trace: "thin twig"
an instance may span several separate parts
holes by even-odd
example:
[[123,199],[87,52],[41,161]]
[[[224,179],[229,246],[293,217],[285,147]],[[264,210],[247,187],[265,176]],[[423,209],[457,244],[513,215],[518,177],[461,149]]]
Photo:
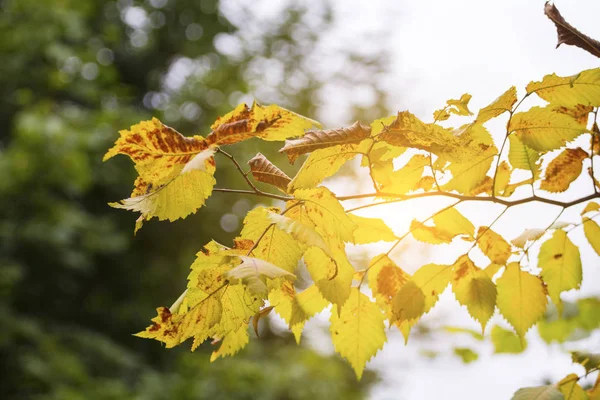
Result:
[[213,188],[213,192],[217,192],[232,193],[252,195],[261,196],[284,201],[289,201],[295,198],[288,196],[282,196],[270,193],[258,191],[258,192],[250,190],[233,189],[223,188]]

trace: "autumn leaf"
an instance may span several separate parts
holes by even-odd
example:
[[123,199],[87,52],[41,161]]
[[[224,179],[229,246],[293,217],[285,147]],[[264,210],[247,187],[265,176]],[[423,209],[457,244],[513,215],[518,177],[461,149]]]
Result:
[[543,243],[540,249],[538,265],[541,270],[541,277],[547,286],[549,295],[556,306],[562,311],[562,302],[560,298],[560,293],[571,289],[575,289],[580,287],[582,279],[582,268],[579,250],[571,241],[564,230],[558,229],[554,233],[550,239]]
[[525,334],[545,312],[547,306],[546,291],[544,284],[540,278],[521,270],[518,263],[510,263],[501,277],[497,280],[497,305],[500,312],[513,327],[520,339],[524,346]]
[[513,167],[526,170],[532,172],[534,180],[538,178],[540,174],[540,166],[538,162],[540,156],[539,152],[524,144],[517,135],[509,135],[509,161]]
[[454,272],[452,279],[452,287],[455,294],[456,298],[460,304],[466,306],[470,315],[481,324],[482,334],[485,330],[485,326],[495,311],[497,291],[495,286],[490,277],[482,270],[474,265],[466,254],[457,260],[453,266]]
[[450,243],[455,237],[460,236],[468,240],[474,240],[474,227],[472,223],[453,207],[442,211],[434,216],[433,215],[432,221],[434,225],[433,228],[415,220],[412,221],[410,230],[414,238],[424,243],[435,244]]
[[578,383],[579,377],[574,373],[568,375],[560,381],[557,385],[559,390],[563,395],[565,400],[588,400],[588,396],[583,389]]
[[567,190],[572,182],[581,174],[583,160],[589,157],[588,153],[579,147],[574,149],[565,149],[554,159],[550,163],[546,169],[545,175],[539,188],[551,192],[562,192]]
[[327,307],[330,303],[325,299],[324,299],[316,285],[313,284],[295,296],[292,303],[289,324],[292,328],[303,323]]
[[529,387],[518,389],[510,400],[564,400],[564,397],[560,391],[556,387],[552,385],[547,386]]
[[255,137],[270,141],[282,141],[289,138],[302,135],[306,129],[316,126],[320,127],[320,123],[292,112],[276,105],[271,105],[264,107],[255,103],[250,107],[242,103],[229,113],[217,119],[211,126],[212,131],[205,140],[212,145],[231,145]]
[[539,239],[545,234],[546,230],[542,229],[526,229],[523,233],[510,242],[515,246],[520,248],[524,248],[528,241],[534,241]]
[[522,142],[533,150],[545,152],[558,149],[577,137],[586,131],[586,125],[581,123],[575,119],[568,115],[556,112],[550,108],[532,107],[529,111],[514,114],[510,121],[509,131],[517,135]]
[[494,353],[501,354],[501,353],[516,354],[522,353],[527,347],[527,342],[523,338],[522,342],[519,337],[511,330],[507,330],[497,325],[492,328],[491,333],[491,339],[494,346]]
[[354,214],[348,213],[348,215],[356,227],[353,234],[353,243],[358,244],[365,244],[380,241],[385,241],[390,242],[398,239],[397,238],[393,231],[387,226],[383,220],[376,218],[372,218],[362,217]]
[[215,182],[214,176],[215,164],[213,156],[215,150],[208,148],[207,142],[200,136],[188,138],[154,118],[150,121],[143,121],[127,130],[120,131],[120,137],[115,144],[105,155],[103,159],[105,161],[118,154],[125,154],[133,160],[138,174],[131,197],[123,200],[119,203],[109,203],[113,207],[136,211],[142,214],[135,231],[141,226],[141,222],[156,216],[161,220],[174,220],[185,217],[202,206],[211,193]]
[[513,85],[512,87],[487,106],[481,109],[478,114],[476,119],[476,123],[481,124],[506,112],[510,112],[512,108],[517,101],[517,93],[516,89]]
[[272,185],[284,192],[287,192],[288,183],[292,180],[286,174],[268,160],[265,156],[259,153],[257,155],[248,161],[252,175],[257,181]]
[[472,97],[469,93],[464,93],[460,99],[451,99],[447,101],[447,105],[451,107],[447,108],[449,112],[457,115],[466,116],[472,115],[471,111],[468,108],[468,103]]
[[[304,242],[299,240],[293,235],[287,232],[294,231],[293,222],[285,217],[280,218],[279,225],[273,221],[280,212],[279,208],[270,208],[258,207],[247,213],[240,236],[241,239],[251,240],[252,244],[257,243],[253,249],[251,255],[269,262],[293,274],[297,265],[302,256],[304,249]],[[315,245],[327,246],[315,231],[313,238]],[[309,235],[310,228],[306,228],[306,235]],[[302,227],[297,227],[298,232]]]
[[583,220],[583,226],[585,235],[588,241],[597,254],[600,255],[600,226],[596,222],[591,219],[584,217]]
[[371,164],[371,174],[376,183],[380,192],[399,194],[405,194],[412,190],[415,190],[421,179],[426,166],[429,166],[429,158],[420,154],[416,154],[403,167],[398,170],[394,170],[393,164],[392,160],[381,161]]
[[511,254],[511,245],[500,235],[491,230],[490,227],[482,226],[478,228],[477,236],[478,240],[477,241],[478,246],[482,251],[490,260],[493,263],[503,265],[506,263]]
[[423,312],[426,313],[435,305],[440,295],[451,282],[453,274],[453,265],[428,264],[419,268],[413,275],[412,280],[421,290],[424,296],[424,307]]
[[357,288],[353,288],[347,301],[342,308],[340,313],[332,312],[330,330],[335,350],[350,362],[359,380],[360,379],[366,364],[383,346],[387,339],[385,332],[384,317],[379,307]]
[[544,10],[545,14],[555,25],[557,29],[558,39],[557,48],[562,44],[573,45],[579,47],[596,56],[596,57],[600,57],[600,42],[599,42],[580,32],[566,21],[562,16],[554,4],[546,2]]
[[[321,249],[324,253],[331,258],[333,256],[329,247],[320,234],[311,227],[287,217],[273,213],[269,213],[268,216],[269,220],[276,226],[284,232],[288,234],[301,243],[307,246],[314,246]],[[284,251],[286,249],[279,249]]]
[[212,352],[210,359],[211,362],[213,362],[220,357],[224,357],[234,355],[242,349],[248,344],[249,340],[248,329],[247,325],[242,325],[236,330],[229,333],[221,340],[221,344],[218,350]]
[[298,156],[320,149],[341,145],[352,144],[357,144],[369,137],[371,133],[371,129],[360,124],[357,120],[354,124],[349,127],[337,129],[312,131],[306,132],[303,137],[296,139],[286,141],[285,146],[278,151],[286,154],[291,164],[294,163]]
[[295,275],[264,260],[246,256],[238,256],[243,262],[227,272],[226,276],[233,280],[242,280],[250,293],[266,293],[267,289],[265,278],[277,278],[282,277],[295,279]]

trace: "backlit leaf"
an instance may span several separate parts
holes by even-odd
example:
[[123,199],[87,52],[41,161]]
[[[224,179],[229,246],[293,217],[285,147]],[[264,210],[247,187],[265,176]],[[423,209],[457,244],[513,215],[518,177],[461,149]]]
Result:
[[469,348],[459,347],[457,347],[453,349],[454,354],[461,358],[462,362],[466,364],[476,361],[478,358],[478,354],[471,349]]
[[340,313],[332,311],[330,330],[335,350],[350,362],[359,380],[360,379],[366,364],[383,346],[387,339],[385,332],[384,317],[379,307],[357,288],[353,288],[347,301],[342,308]]
[[481,124],[504,113],[512,110],[512,108],[517,101],[517,92],[515,87],[513,86],[490,104],[480,110],[477,116],[476,122]]
[[400,322],[418,319],[425,311],[425,295],[420,287],[413,281],[408,281],[401,287],[392,300],[392,317],[391,322],[399,321]]
[[536,321],[542,317],[547,307],[546,290],[542,281],[539,277],[532,275],[527,272],[521,270],[518,263],[509,263],[503,275],[497,281],[497,305],[500,312],[513,327],[520,339],[523,345],[526,332],[534,325]]
[[472,97],[469,93],[464,93],[460,99],[451,99],[447,101],[447,105],[450,106],[448,110],[449,112],[457,115],[466,116],[473,115],[468,108],[468,103]]
[[232,279],[242,280],[250,292],[251,293],[265,293],[267,290],[266,282],[264,278],[277,278],[282,277],[295,279],[295,275],[264,260],[246,256],[238,256],[243,262],[227,272],[226,276]]
[[290,234],[294,239],[307,246],[314,246],[319,248],[324,251],[325,254],[332,257],[329,247],[321,235],[312,228],[294,220],[281,215],[273,213],[269,213],[268,216],[269,220],[284,232]]
[[[242,239],[246,239],[251,241],[252,245],[260,239],[257,245],[252,251],[251,255],[271,263],[293,274],[304,250],[304,243],[285,231],[290,227],[283,229],[279,226],[274,224],[272,215],[278,215],[280,209],[272,208],[257,207],[249,212],[244,219],[244,224],[240,235]],[[287,226],[286,223],[293,224],[293,221],[289,221],[284,217],[281,226]]]
[[492,263],[503,265],[506,263],[511,254],[511,245],[500,235],[485,226],[481,226],[478,230],[477,235],[478,239],[477,243],[482,252],[489,258]]
[[564,378],[557,384],[558,388],[563,395],[565,400],[588,400],[588,397],[582,387],[578,383],[579,377],[574,373],[568,375]]
[[540,172],[540,166],[538,162],[540,156],[539,152],[524,144],[517,135],[510,135],[508,137],[510,145],[509,150],[509,160],[512,166],[515,168],[523,169],[532,172],[534,179],[538,179]]
[[453,266],[451,265],[428,264],[419,268],[413,275],[412,280],[422,291],[425,297],[424,308],[424,312],[428,312],[436,303],[440,295],[450,283],[453,275]]
[[296,295],[292,303],[291,316],[290,315],[289,325],[293,327],[299,324],[302,324],[316,314],[324,309],[329,305],[328,301],[324,299],[316,285],[312,285]]
[[242,103],[232,111],[217,119],[211,126],[212,132],[206,137],[207,143],[221,146],[233,144],[255,137],[270,141],[281,141],[304,134],[305,130],[315,126],[321,126],[318,122],[299,115],[276,105],[262,106],[255,103],[250,107]]
[[586,151],[579,147],[575,149],[565,149],[555,158],[551,161],[546,169],[544,178],[541,182],[540,188],[550,192],[562,192],[568,189],[570,185],[581,173],[583,160],[589,157]]
[[594,221],[588,218],[584,217],[583,220],[583,226],[585,235],[588,241],[598,255],[600,255],[600,226]]
[[213,362],[220,357],[224,357],[233,355],[240,351],[248,344],[249,340],[248,328],[247,325],[242,325],[240,328],[227,334],[222,340],[220,346],[218,350],[212,352],[210,359],[211,362]]
[[524,248],[528,241],[534,241],[540,238],[545,234],[546,230],[544,229],[526,229],[523,233],[511,241],[513,245],[520,248]]
[[324,148],[313,151],[302,165],[300,169],[288,186],[288,190],[292,192],[298,189],[312,188],[316,186],[324,179],[335,174],[346,162],[361,154],[365,154],[372,143],[372,139],[367,139],[357,144],[347,144]]
[[247,162],[249,163],[252,175],[257,181],[272,185],[285,192],[291,179],[282,171],[268,160],[265,156],[259,153]]
[[357,244],[364,244],[382,241],[390,242],[398,239],[391,229],[387,226],[383,220],[376,218],[371,218],[363,217],[352,214],[347,214],[357,227],[353,234],[354,238],[352,243]]
[[421,180],[425,167],[429,165],[429,158],[421,154],[417,154],[410,159],[407,164],[398,170],[394,171],[392,159],[390,160],[371,164],[371,174],[376,182],[380,192],[399,194],[405,194],[412,190],[416,189],[417,185]]
[[581,365],[585,368],[587,374],[594,370],[600,368],[600,354],[597,353],[595,354],[584,352],[578,352],[576,351],[571,353],[572,357],[572,361]]
[[595,211],[599,211],[600,209],[600,204],[599,204],[595,202],[588,202],[585,207],[581,213],[581,215],[583,215],[589,212]]
[[304,154],[312,152],[316,150],[340,145],[351,144],[357,144],[369,137],[371,133],[371,129],[360,124],[357,120],[354,124],[349,127],[337,129],[327,130],[309,131],[305,133],[303,137],[296,139],[286,141],[285,146],[278,151],[286,153],[290,163],[294,163],[298,156]]
[[459,258],[454,265],[454,274],[452,280],[452,287],[457,299],[460,304],[466,306],[470,315],[481,324],[483,334],[486,325],[493,314],[495,309],[497,293],[496,288],[490,277],[482,270],[474,265],[467,255]]
[[454,237],[461,235],[467,239],[474,240],[474,225],[458,211],[453,207],[445,210],[434,216],[432,219],[434,225],[433,227],[425,225],[423,223],[413,220],[411,224],[411,234],[419,241],[432,244],[450,243]]
[[579,288],[582,280],[582,269],[580,256],[578,248],[574,245],[568,237],[565,231],[559,229],[554,232],[553,237],[543,243],[540,249],[538,265],[541,270],[541,277],[547,286],[548,292],[552,300],[560,311],[562,307],[562,302],[560,298],[560,293],[567,290]]
[[549,151],[558,149],[579,136],[586,131],[586,125],[581,123],[567,115],[553,111],[551,108],[532,107],[529,111],[514,114],[510,121],[509,132],[516,134],[523,143],[532,149],[538,151]]
[[355,270],[349,262],[343,249],[337,245],[332,250],[334,256],[333,258],[326,256],[322,250],[314,247],[308,249],[304,255],[304,259],[311,277],[315,283],[324,298],[328,301],[340,307],[344,305],[350,294],[350,290]]
[[521,340],[513,331],[504,329],[496,324],[491,331],[491,339],[494,346],[494,353],[501,353],[518,354],[523,352],[527,347],[527,343],[525,339]]

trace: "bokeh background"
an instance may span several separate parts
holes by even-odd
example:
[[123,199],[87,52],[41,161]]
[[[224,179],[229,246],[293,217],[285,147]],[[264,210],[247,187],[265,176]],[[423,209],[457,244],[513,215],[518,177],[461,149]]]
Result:
[[[134,338],[131,334],[144,329],[157,306],[171,304],[184,289],[189,267],[196,253],[210,238],[226,244],[238,233],[244,216],[261,198],[215,193],[199,213],[174,223],[151,221],[134,237],[135,214],[109,208],[106,203],[126,197],[135,176],[131,163],[123,156],[102,164],[102,156],[118,136],[118,131],[153,115],[186,135],[206,134],[215,118],[242,102],[277,103],[335,128],[359,119],[366,123],[406,108],[428,121],[431,111],[467,91],[474,95],[472,109],[482,108],[514,83],[520,87],[551,72],[567,75],[598,66],[598,60],[577,49],[555,48],[555,29],[542,13],[543,3],[510,0],[497,4],[472,0],[405,2],[372,1],[164,0],[0,0],[0,397],[11,399],[259,399],[464,398],[507,398],[520,386],[539,384],[573,371],[564,344],[546,344],[532,331],[529,348],[522,356],[495,355],[490,343],[472,345],[470,339],[431,335],[432,326],[457,325],[476,327],[447,294],[406,346],[397,332],[390,332],[390,342],[359,383],[348,365],[333,353],[317,317],[299,348],[275,317],[261,321],[261,335],[236,357],[209,363],[210,343],[191,353],[186,345],[166,351],[158,342]],[[598,39],[599,3],[591,0],[573,3],[556,1],[567,20]],[[402,208],[383,209],[380,213],[398,232],[414,217],[426,217],[439,203],[411,203]],[[295,169],[277,153],[278,144],[250,141],[230,150],[243,163],[260,151],[291,175]],[[410,240],[395,255],[408,270],[445,254],[429,252]],[[220,187],[243,188],[243,179],[225,162],[220,162],[217,177]],[[330,187],[367,189],[350,165]],[[541,226],[553,215],[539,208],[511,218]],[[465,366],[451,348],[471,345],[481,358]],[[597,269],[598,259],[589,248],[582,248],[585,270]],[[597,274],[591,274],[581,296],[598,295]],[[582,343],[591,351],[600,351],[598,334]],[[486,221],[494,209],[483,209],[468,216]],[[356,266],[369,260],[362,252],[351,253]],[[511,232],[510,219],[504,229]]]

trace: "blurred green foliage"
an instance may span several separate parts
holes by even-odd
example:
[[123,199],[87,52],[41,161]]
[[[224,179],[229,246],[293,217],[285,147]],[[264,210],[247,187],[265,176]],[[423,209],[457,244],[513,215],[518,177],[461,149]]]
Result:
[[[211,238],[227,243],[256,199],[215,195],[202,212],[178,223],[148,223],[136,237],[132,236],[135,215],[109,208],[105,203],[129,196],[134,176],[130,162],[123,157],[103,165],[101,156],[117,137],[117,131],[154,115],[187,134],[208,132],[211,121],[231,108],[240,96],[257,88],[256,61],[276,61],[283,66],[282,85],[276,90],[282,98],[293,98],[294,110],[313,116],[315,111],[314,92],[324,84],[308,72],[303,79],[286,79],[298,73],[297,61],[313,46],[319,32],[297,36],[295,32],[306,31],[303,8],[292,4],[279,22],[261,34],[259,46],[248,46],[239,35],[239,28],[221,14],[216,0],[0,0],[0,391],[3,399],[167,399],[250,398],[275,399],[363,398],[375,377],[369,373],[359,386],[350,368],[338,358],[319,355],[308,349],[289,345],[290,338],[271,334],[253,343],[238,357],[209,364],[206,346],[190,354],[188,347],[166,351],[158,343],[130,336],[146,327],[157,306],[170,304],[184,288],[185,278],[196,251]],[[242,182],[231,168],[220,168],[217,180],[233,187]],[[214,44],[230,40],[239,44],[241,52],[224,55]],[[378,59],[361,60],[352,55],[348,59],[370,70],[380,70]],[[258,149],[250,142],[240,154],[242,161],[249,159]],[[326,4],[316,28],[325,28],[331,21]],[[219,229],[221,216],[228,212],[234,229]],[[380,113],[383,102],[379,99],[372,112]]]

